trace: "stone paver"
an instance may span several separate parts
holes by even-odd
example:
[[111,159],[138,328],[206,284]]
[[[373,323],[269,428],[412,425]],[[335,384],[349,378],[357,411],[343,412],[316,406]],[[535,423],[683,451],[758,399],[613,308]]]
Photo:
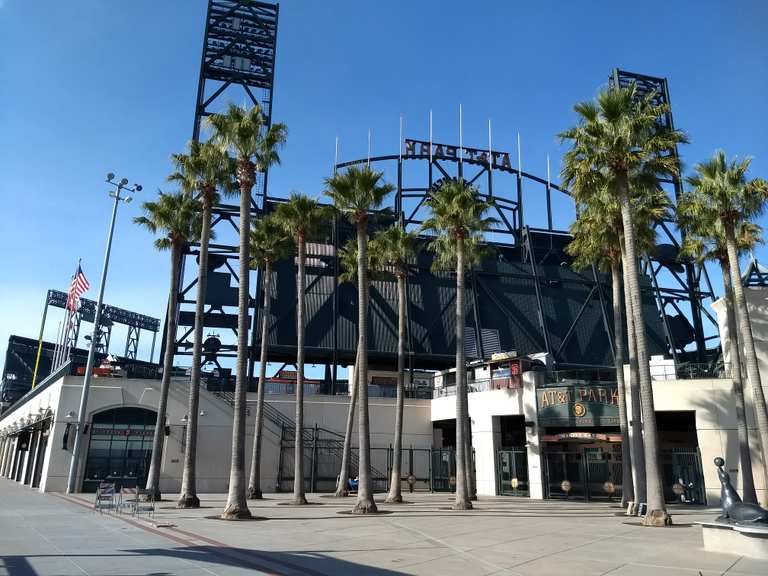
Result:
[[369,574],[383,576],[400,574],[481,575],[595,575],[628,576],[651,574],[662,576],[768,575],[768,562],[703,551],[701,529],[694,521],[711,519],[717,511],[681,507],[672,510],[676,526],[668,529],[643,528],[637,519],[624,517],[615,504],[543,501],[512,498],[481,498],[472,512],[450,511],[451,497],[444,494],[408,494],[409,504],[379,506],[389,513],[368,517],[346,515],[354,500],[339,500],[320,495],[308,496],[316,505],[303,507],[281,506],[291,495],[274,494],[250,503],[252,513],[266,520],[246,522],[226,522],[214,518],[224,507],[225,495],[201,495],[203,509],[175,510],[172,497],[158,505],[154,523],[130,521],[90,511],[90,496],[41,495],[4,479],[0,483],[0,536],[1,576],[36,574],[43,576],[76,574],[169,575],[309,574],[334,576]]

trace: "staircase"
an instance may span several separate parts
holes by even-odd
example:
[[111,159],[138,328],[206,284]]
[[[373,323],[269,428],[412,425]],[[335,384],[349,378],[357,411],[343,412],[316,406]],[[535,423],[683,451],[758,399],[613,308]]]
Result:
[[[304,427],[302,434],[304,448],[311,448],[315,445],[322,446],[340,463],[343,456],[344,436],[334,431],[315,426],[310,428]],[[292,446],[295,438],[296,427],[294,420],[265,401],[263,405],[263,414],[265,419],[280,429],[281,444]],[[232,391],[212,391],[212,394],[226,401],[230,406],[234,407],[235,397]],[[359,470],[359,454],[351,450],[350,455],[349,470],[351,475]],[[387,479],[388,475],[372,466],[371,471],[372,477]]]

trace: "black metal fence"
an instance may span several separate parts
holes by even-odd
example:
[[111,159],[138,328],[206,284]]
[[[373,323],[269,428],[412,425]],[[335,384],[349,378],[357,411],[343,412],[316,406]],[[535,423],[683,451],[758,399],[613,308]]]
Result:
[[[403,491],[451,492],[455,490],[455,450],[451,448],[436,449],[408,447],[402,450],[401,479]],[[343,441],[333,438],[324,437],[322,429],[315,429],[309,439],[305,434],[304,451],[304,488],[306,492],[335,492],[343,448]],[[388,491],[394,459],[394,451],[391,444],[388,448],[371,448],[371,468],[373,491],[378,492]],[[295,463],[295,450],[292,434],[285,434],[280,447],[278,476],[275,488],[277,492],[288,492],[293,491]],[[352,447],[349,474],[351,479],[357,478],[359,473],[359,452],[357,447]]]
[[[343,451],[343,438],[319,428],[305,430],[303,454],[304,472],[304,487],[306,492],[333,492],[336,488]],[[415,448],[411,446],[403,449],[401,466],[403,490],[430,490],[430,448]],[[295,472],[295,448],[293,431],[284,429],[280,446],[278,475],[275,489],[281,493],[293,490]],[[394,459],[394,450],[391,445],[385,448],[370,448],[372,482],[373,490],[377,492],[383,492],[388,490]],[[349,471],[350,479],[358,478],[359,472],[359,448],[353,447],[350,454]]]
[[[556,499],[568,499],[592,501],[621,499],[622,493],[622,461],[606,458],[605,453],[571,452],[546,452],[543,459],[545,479],[544,486],[545,498]],[[697,447],[661,450],[660,457],[664,495],[667,502],[676,502],[694,504],[706,504],[705,486],[700,454]]]

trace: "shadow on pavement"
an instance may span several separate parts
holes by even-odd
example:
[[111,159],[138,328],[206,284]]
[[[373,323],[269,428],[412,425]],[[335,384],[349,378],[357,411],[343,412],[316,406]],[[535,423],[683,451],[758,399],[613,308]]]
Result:
[[[76,563],[79,558],[101,558],[105,563],[117,558],[124,559],[143,557],[174,558],[199,565],[203,564],[215,574],[215,565],[231,568],[241,568],[245,571],[259,571],[269,574],[284,576],[308,575],[313,576],[334,576],[366,574],[376,576],[397,576],[405,573],[348,561],[319,553],[269,552],[230,547],[202,546],[191,546],[180,548],[153,548],[135,549],[119,554],[46,554],[0,556],[0,572],[12,576],[45,576],[56,574],[57,572],[38,571],[34,566],[34,559],[59,560],[65,562],[69,558]],[[141,573],[153,576],[172,576],[176,572],[153,571],[149,562]]]

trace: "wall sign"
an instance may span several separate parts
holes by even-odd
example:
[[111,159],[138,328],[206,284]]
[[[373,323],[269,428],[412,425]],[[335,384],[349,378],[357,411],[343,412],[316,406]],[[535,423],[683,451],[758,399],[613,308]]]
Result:
[[585,385],[583,386],[569,386],[543,387],[537,389],[538,419],[541,426],[573,427],[618,426],[619,422],[618,411],[618,390],[616,385]]

